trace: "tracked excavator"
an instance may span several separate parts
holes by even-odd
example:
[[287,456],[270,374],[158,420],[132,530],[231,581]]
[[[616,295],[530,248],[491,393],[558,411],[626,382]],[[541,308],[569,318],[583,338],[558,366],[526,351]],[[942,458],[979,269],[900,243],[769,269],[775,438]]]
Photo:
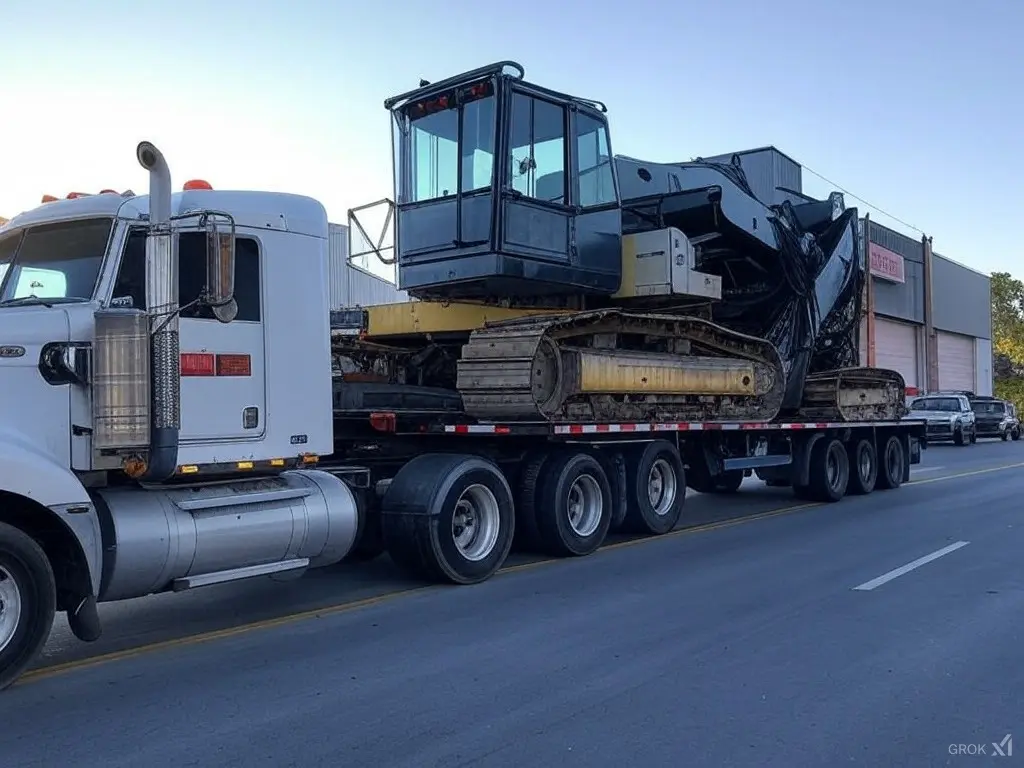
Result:
[[858,366],[858,337],[864,276],[856,208],[845,208],[842,195],[771,205],[755,197],[738,161],[657,163],[612,154],[606,106],[527,82],[523,66],[506,60],[417,88],[385,101],[393,122],[395,201],[382,201],[394,218],[394,247],[370,239],[360,217],[368,206],[349,213],[350,259],[371,253],[396,268],[398,286],[415,299],[409,303],[358,309],[333,318],[333,349],[351,381],[415,387],[420,398],[437,397],[479,422],[741,421],[762,423],[785,418],[858,422],[901,418],[905,413],[905,385],[898,372]]

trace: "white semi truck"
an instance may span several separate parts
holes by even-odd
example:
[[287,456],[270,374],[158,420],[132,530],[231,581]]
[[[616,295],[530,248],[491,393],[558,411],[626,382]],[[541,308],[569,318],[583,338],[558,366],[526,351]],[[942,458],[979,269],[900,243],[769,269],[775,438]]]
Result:
[[[60,610],[79,639],[94,642],[101,634],[97,603],[262,576],[285,575],[387,551],[395,562],[433,581],[464,584],[483,582],[500,568],[516,539],[554,556],[587,556],[618,528],[645,535],[665,534],[680,522],[687,485],[709,493],[734,491],[753,470],[768,482],[792,485],[798,496],[826,501],[901,485],[920,458],[924,424],[884,418],[853,423],[829,416],[764,423],[712,417],[700,422],[674,417],[625,420],[485,420],[468,415],[456,391],[394,379],[359,365],[363,351],[385,350],[425,376],[434,368],[422,349],[402,349],[395,337],[429,324],[428,347],[444,346],[445,334],[508,316],[502,308],[416,301],[331,315],[328,286],[329,228],[324,207],[315,199],[291,194],[216,190],[192,181],[174,194],[167,164],[155,146],[143,141],[136,155],[151,176],[149,196],[106,193],[53,201],[14,217],[0,232],[0,377],[4,390],[0,415],[0,689],[11,685],[39,654]],[[33,269],[59,273],[61,279],[33,288]],[[341,349],[350,365],[333,375]]]

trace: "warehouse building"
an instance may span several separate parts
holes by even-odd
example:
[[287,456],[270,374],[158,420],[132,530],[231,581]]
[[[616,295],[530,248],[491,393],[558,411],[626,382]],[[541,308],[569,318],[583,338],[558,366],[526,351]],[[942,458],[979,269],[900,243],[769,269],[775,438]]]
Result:
[[[896,370],[903,375],[909,393],[955,389],[991,396],[993,387],[990,277],[933,252],[928,239],[914,239],[871,221],[869,215],[861,219],[862,252],[872,275],[864,297],[864,312],[860,336],[861,364]],[[795,203],[803,199],[802,166],[772,146],[705,159],[721,162],[739,162],[756,197],[771,204],[780,204],[787,199]]]
[[373,272],[367,258],[361,260],[365,263],[358,265],[349,262],[349,247],[348,226],[339,224],[329,224],[329,277],[331,304],[332,310],[362,306],[370,306],[409,301],[407,293],[397,289],[393,281]]

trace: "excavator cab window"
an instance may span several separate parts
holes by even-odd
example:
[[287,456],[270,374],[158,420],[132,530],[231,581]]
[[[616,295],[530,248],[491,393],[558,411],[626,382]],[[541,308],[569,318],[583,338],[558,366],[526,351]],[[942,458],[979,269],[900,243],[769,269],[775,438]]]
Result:
[[392,99],[395,160],[395,244],[398,286],[416,298],[429,299],[557,301],[559,296],[609,295],[618,290],[621,279],[621,217],[605,118],[596,105],[526,83],[494,66],[451,78]]
[[566,204],[568,197],[566,186],[566,114],[563,106],[524,93],[514,92],[512,96],[511,113],[511,134],[508,171],[511,188],[525,197],[548,203]]
[[395,118],[395,157],[397,197],[399,203],[420,203],[488,189],[492,186],[496,129],[496,104],[492,84],[486,82],[413,104]]
[[578,197],[580,208],[587,208],[617,204],[618,200],[608,137],[607,123],[601,118],[578,111],[575,117],[575,129],[574,134],[577,153],[578,181],[579,188]]

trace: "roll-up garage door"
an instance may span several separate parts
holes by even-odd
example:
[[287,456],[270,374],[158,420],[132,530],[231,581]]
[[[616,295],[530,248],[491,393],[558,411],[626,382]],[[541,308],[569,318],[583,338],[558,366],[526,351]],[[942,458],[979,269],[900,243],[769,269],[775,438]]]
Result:
[[907,388],[919,388],[918,365],[918,326],[892,320],[876,315],[875,320],[875,367],[894,370],[898,372],[904,377]]
[[938,359],[938,372],[939,386],[941,390],[967,390],[974,391],[976,385],[975,366],[975,341],[973,337],[939,331],[937,335]]

